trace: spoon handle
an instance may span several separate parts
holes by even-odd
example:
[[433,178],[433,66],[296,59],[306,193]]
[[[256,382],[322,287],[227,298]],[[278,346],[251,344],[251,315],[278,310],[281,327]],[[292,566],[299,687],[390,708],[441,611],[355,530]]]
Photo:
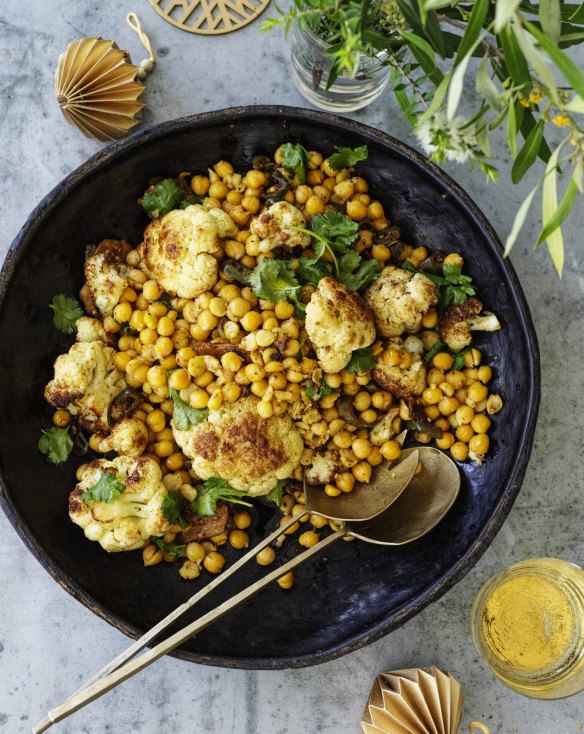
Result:
[[[60,705],[48,712],[47,716],[32,730],[34,734],[40,734],[45,731],[53,724],[65,718],[115,687],[131,676],[139,672],[175,648],[277,579],[346,534],[346,530],[339,530],[271,572],[260,580],[250,585],[197,620],[183,628],[136,659],[129,662],[108,675],[104,676],[72,696]],[[281,534],[284,528],[280,528],[277,535]]]

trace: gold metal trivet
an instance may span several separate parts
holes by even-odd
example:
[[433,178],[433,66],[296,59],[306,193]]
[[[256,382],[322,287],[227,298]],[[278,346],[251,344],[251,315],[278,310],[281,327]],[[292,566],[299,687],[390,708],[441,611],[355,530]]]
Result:
[[159,14],[167,21],[178,28],[193,33],[207,35],[215,35],[228,33],[237,30],[253,21],[266,9],[271,0],[150,0],[151,4]]

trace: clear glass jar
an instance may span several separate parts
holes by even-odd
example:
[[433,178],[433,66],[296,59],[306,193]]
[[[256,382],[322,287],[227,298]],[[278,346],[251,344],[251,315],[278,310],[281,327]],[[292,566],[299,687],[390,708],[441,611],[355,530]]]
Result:
[[471,617],[473,640],[478,651],[501,681],[519,693],[539,699],[553,699],[566,697],[584,689],[584,570],[573,564],[558,559],[538,558],[519,563],[496,575],[484,584],[474,601]]
[[293,30],[291,41],[292,77],[300,93],[312,104],[322,109],[331,111],[353,111],[364,107],[376,99],[385,89],[389,80],[390,68],[386,63],[387,54],[383,51],[372,57],[360,55],[359,65],[355,76],[351,76],[344,70],[327,91],[326,87],[333,59],[327,52],[328,45],[307,28],[301,28],[297,23]]

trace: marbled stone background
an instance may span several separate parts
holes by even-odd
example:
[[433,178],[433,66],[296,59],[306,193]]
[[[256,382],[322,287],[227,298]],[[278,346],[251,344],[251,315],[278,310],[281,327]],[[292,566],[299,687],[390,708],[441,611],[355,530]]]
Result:
[[[545,252],[530,252],[539,228],[535,218],[527,223],[512,256],[529,301],[542,349],[542,406],[533,454],[522,491],[500,534],[472,572],[443,598],[388,637],[349,656],[315,668],[278,672],[251,672],[203,667],[172,659],[163,660],[54,729],[63,734],[100,734],[109,733],[175,734],[202,731],[212,734],[294,734],[298,733],[355,734],[372,679],[381,670],[434,663],[451,671],[461,682],[466,699],[461,731],[473,720],[483,720],[494,734],[578,734],[584,721],[584,694],[562,701],[543,702],[520,697],[495,680],[473,649],[468,622],[471,600],[486,577],[513,562],[535,556],[556,556],[577,562],[583,560],[581,454],[584,441],[584,392],[582,385],[584,354],[582,237],[584,213],[581,203],[566,227],[567,262],[563,281],[559,282]],[[156,49],[160,63],[148,81],[144,126],[188,114],[235,105],[277,103],[305,106],[289,78],[288,44],[280,34],[259,35],[259,22],[231,35],[205,38],[181,32],[163,21],[145,0],[2,1],[0,8],[0,154],[2,226],[0,244],[2,257],[33,206],[63,177],[102,147],[65,123],[53,98],[53,71],[59,54],[75,39],[93,34],[115,39],[138,60],[143,56],[136,37],[124,23],[127,11],[138,11]],[[127,639],[66,594],[37,563],[2,515],[0,519],[0,733],[26,733],[38,719],[129,643]],[[502,238],[509,232],[514,214],[533,183],[528,179],[515,188],[508,181],[510,159],[501,145],[502,183],[487,186],[480,174],[449,165],[448,169],[488,215]],[[412,144],[409,130],[392,100],[384,99],[354,116]],[[472,104],[472,90],[464,103]]]

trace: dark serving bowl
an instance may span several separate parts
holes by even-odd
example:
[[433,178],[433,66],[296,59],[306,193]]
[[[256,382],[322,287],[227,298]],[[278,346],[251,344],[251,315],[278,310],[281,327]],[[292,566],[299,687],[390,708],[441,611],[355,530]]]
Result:
[[[295,588],[286,592],[273,585],[183,646],[176,654],[194,662],[241,668],[287,668],[324,662],[372,642],[405,622],[459,581],[479,559],[501,526],[519,490],[531,449],[539,401],[539,357],[535,333],[521,287],[509,262],[502,259],[500,242],[481,212],[458,185],[413,150],[373,128],[318,112],[284,107],[255,107],[230,109],[183,118],[138,133],[101,151],[60,183],[35,209],[10,249],[0,277],[0,504],[27,546],[63,587],[96,613],[132,637],[142,633],[191,595],[201,582],[185,583],[168,564],[144,569],[140,553],[106,554],[97,543],[89,542],[67,516],[67,497],[75,482],[76,460],[59,467],[48,465],[36,446],[42,427],[50,425],[51,409],[43,402],[43,388],[52,375],[52,362],[72,341],[53,328],[49,302],[56,292],[76,295],[81,285],[85,245],[111,236],[138,244],[148,219],[135,202],[153,176],[175,176],[183,170],[201,171],[223,157],[243,167],[255,153],[272,153],[281,142],[296,141],[329,154],[334,145],[369,145],[369,159],[360,167],[393,222],[401,225],[406,242],[449,251],[460,250],[487,306],[496,312],[505,327],[499,332],[476,339],[495,371],[490,391],[502,394],[506,406],[494,419],[492,450],[484,466],[461,464],[462,492],[447,518],[426,537],[410,545],[393,549],[359,543],[339,543],[297,570]],[[254,562],[200,604],[192,618],[197,617],[263,572]],[[260,506],[252,542],[275,524],[278,519]],[[283,555],[296,552],[296,542],[286,545]]]

